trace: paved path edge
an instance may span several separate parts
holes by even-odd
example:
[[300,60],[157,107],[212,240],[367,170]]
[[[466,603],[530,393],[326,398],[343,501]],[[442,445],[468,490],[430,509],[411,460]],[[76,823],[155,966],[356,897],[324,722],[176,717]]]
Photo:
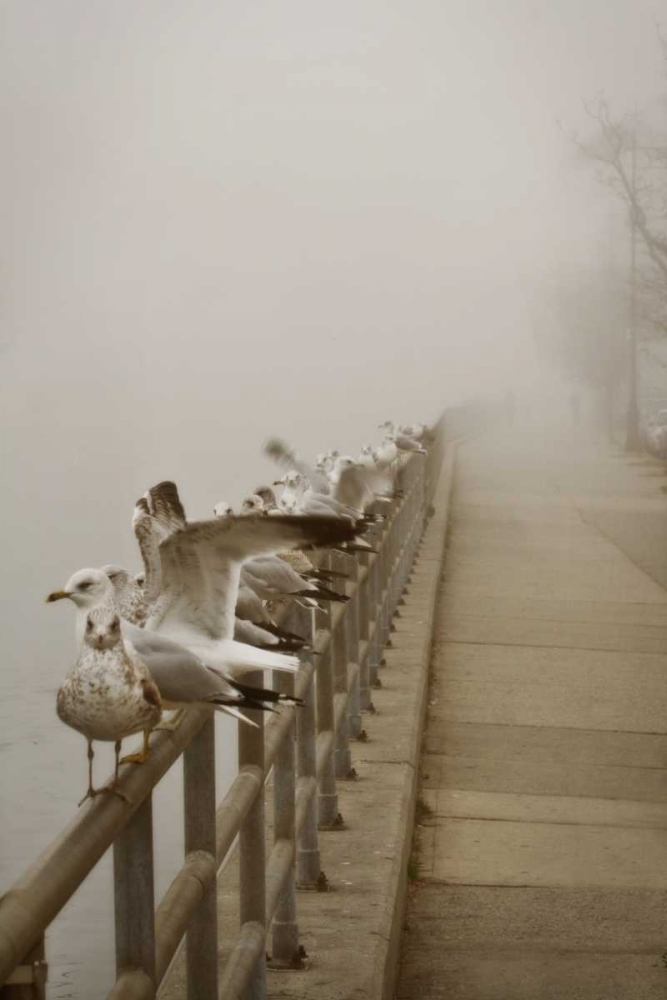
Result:
[[403,765],[402,788],[398,805],[400,813],[405,819],[399,826],[399,840],[393,855],[388,890],[384,897],[384,912],[379,923],[369,995],[373,1000],[392,1000],[397,984],[400,964],[402,932],[406,909],[409,859],[412,849],[416,803],[419,789],[419,763],[425,727],[430,663],[434,624],[444,563],[457,444],[449,442],[445,448],[442,467],[433,499],[434,512],[428,522],[413,569],[418,573],[404,596],[405,604],[401,609],[402,614],[408,616],[412,604],[427,600],[425,624],[419,649],[409,655],[416,668],[418,710],[413,719],[409,757]]

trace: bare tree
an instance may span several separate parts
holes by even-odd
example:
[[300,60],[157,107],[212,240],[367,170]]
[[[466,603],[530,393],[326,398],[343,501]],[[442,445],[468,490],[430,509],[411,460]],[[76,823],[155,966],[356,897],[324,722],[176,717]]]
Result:
[[636,229],[645,250],[661,281],[667,285],[667,146],[659,140],[637,142],[640,121],[637,113],[613,119],[606,98],[601,97],[595,102],[585,104],[586,111],[595,126],[593,133],[585,141],[570,133],[571,139],[582,153],[602,167],[602,177],[626,205],[630,222]]

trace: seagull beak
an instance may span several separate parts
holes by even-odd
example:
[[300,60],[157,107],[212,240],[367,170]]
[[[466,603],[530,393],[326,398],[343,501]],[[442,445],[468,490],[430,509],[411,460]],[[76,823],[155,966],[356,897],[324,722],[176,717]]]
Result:
[[71,597],[71,593],[63,590],[53,591],[46,599],[46,603],[51,603],[63,599]]

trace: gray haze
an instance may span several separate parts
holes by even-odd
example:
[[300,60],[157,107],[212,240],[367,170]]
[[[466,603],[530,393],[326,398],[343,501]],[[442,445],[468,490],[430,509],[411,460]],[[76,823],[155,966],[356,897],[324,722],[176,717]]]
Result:
[[[6,885],[70,817],[84,784],[85,744],[54,718],[55,689],[73,659],[73,609],[43,606],[43,597],[79,566],[117,562],[139,568],[130,522],[134,498],[158,478],[175,478],[191,515],[208,515],[219,498],[235,502],[272,471],[258,452],[269,432],[284,435],[306,453],[336,445],[355,450],[384,418],[433,419],[445,405],[512,385],[535,387],[533,288],[552,268],[596,257],[614,208],[578,162],[556,122],[583,128],[582,100],[604,91],[620,109],[657,106],[665,76],[652,20],[665,9],[641,0],[487,0],[357,0],[353,3],[125,0],[1,0],[0,13],[2,330],[0,335],[4,428],[2,751],[4,755],[2,886]],[[103,984],[78,969],[62,931],[52,937],[53,995],[104,995]],[[86,949],[98,945],[103,909],[87,886]],[[108,948],[97,958],[105,976],[111,964]],[[221,728],[221,756],[234,730]],[[68,917],[81,936],[76,906]]]

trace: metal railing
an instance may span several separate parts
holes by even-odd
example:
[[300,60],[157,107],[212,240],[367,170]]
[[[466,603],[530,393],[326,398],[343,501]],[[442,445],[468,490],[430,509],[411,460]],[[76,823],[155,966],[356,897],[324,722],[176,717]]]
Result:
[[[266,935],[272,926],[272,961],[292,966],[299,964],[296,889],[322,887],[318,831],[344,825],[338,807],[337,780],[354,776],[348,741],[364,738],[361,712],[371,708],[371,690],[376,686],[392,618],[413,563],[440,470],[444,444],[444,420],[434,428],[428,457],[414,455],[399,472],[399,499],[377,508],[387,515],[367,536],[377,553],[351,557],[326,552],[321,558],[330,565],[344,562],[349,601],[325,613],[296,608],[289,620],[294,630],[309,635],[314,649],[296,676],[274,675],[274,685],[303,699],[303,708],[281,710],[265,723],[261,712],[247,712],[259,727],[238,726],[239,772],[218,807],[215,800],[214,719],[204,710],[189,709],[177,731],[153,734],[149,761],[122,774],[121,782],[130,804],[115,796],[103,796],[88,803],[0,900],[0,979],[2,1000],[42,1000],[45,995],[44,932],[109,847],[113,846],[114,895],[117,979],[109,995],[114,1000],[153,998],[185,936],[188,1000],[207,1000],[219,996],[257,1000],[266,996]],[[184,756],[185,858],[156,910],[154,897],[152,811],[152,790],[180,755]],[[239,864],[240,932],[223,969],[218,968],[217,873],[238,839]],[[267,847],[264,808],[266,778],[273,771],[274,820],[273,843]],[[470,421],[462,407],[456,412],[467,430]],[[261,673],[247,676],[247,683],[262,682]],[[452,417],[453,434],[461,433]]]

